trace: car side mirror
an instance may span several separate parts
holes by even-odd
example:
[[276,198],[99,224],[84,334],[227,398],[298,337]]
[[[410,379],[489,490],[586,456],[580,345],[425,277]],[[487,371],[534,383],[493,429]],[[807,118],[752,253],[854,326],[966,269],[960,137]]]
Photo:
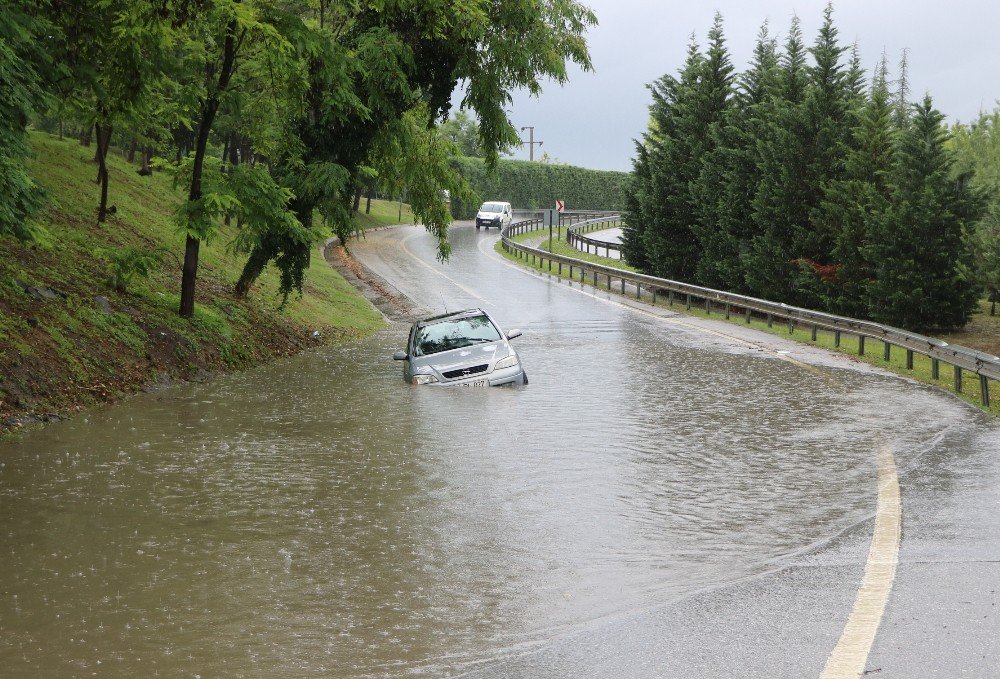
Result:
[[512,329],[511,331],[507,333],[507,339],[513,339],[522,335],[522,331],[518,329]]
[[401,361],[409,359],[407,353],[403,351],[396,351],[393,356],[393,360]]

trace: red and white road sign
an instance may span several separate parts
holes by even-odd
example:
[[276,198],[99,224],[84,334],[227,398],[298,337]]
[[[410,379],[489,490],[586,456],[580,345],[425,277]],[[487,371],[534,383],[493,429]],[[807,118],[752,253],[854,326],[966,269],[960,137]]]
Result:
[[560,213],[564,211],[564,201],[562,200],[556,200],[556,210]]

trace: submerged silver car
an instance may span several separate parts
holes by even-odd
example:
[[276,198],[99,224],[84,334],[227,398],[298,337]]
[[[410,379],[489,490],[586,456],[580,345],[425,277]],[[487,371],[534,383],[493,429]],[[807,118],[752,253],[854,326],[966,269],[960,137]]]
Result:
[[413,385],[430,384],[481,387],[529,383],[518,355],[508,341],[522,334],[519,330],[512,330],[505,335],[491,316],[481,309],[471,309],[421,320],[413,324],[410,331],[407,350],[395,352],[393,359],[403,361],[404,379]]

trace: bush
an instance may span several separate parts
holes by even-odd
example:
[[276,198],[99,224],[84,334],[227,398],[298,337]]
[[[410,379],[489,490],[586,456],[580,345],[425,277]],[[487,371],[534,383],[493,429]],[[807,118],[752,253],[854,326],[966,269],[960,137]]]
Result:
[[472,219],[483,200],[500,200],[509,202],[517,209],[554,208],[556,199],[565,200],[566,210],[619,210],[623,208],[623,185],[629,174],[624,172],[591,170],[573,166],[524,161],[500,160],[494,174],[487,173],[484,161],[478,158],[464,157],[453,161],[460,172],[478,196],[476,201],[470,204],[456,198],[452,199],[452,215],[457,219]]

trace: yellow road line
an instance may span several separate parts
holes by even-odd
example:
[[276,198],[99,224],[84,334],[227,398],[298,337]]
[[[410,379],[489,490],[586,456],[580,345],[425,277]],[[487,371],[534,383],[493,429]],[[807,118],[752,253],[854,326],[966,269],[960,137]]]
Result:
[[862,675],[892,588],[897,566],[901,529],[901,497],[894,456],[888,447],[880,446],[878,450],[878,482],[879,488],[874,530],[861,586],[844,630],[837,645],[827,660],[821,679],[854,679]]

